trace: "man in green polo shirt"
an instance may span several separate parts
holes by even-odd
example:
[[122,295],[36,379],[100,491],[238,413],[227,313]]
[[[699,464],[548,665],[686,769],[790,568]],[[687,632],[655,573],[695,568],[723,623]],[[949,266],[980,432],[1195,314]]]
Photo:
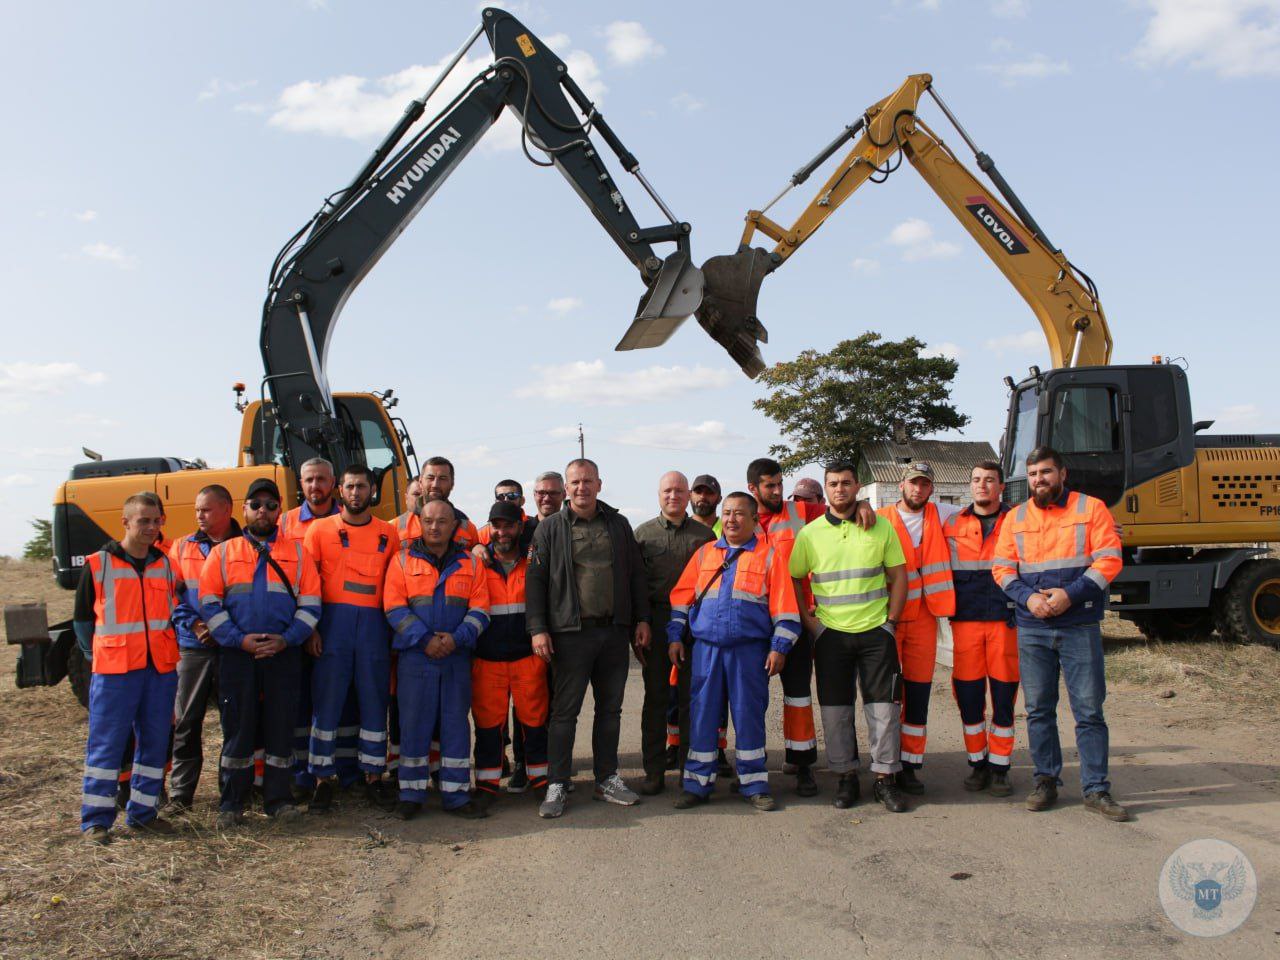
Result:
[[868,531],[854,523],[859,485],[853,464],[841,461],[825,467],[824,486],[829,507],[824,517],[805,526],[796,537],[789,568],[798,590],[805,577],[809,577],[816,604],[813,615],[801,607],[803,626],[815,639],[814,664],[829,767],[840,776],[834,806],[842,809],[853,805],[860,797],[853,734],[855,683],[861,689],[871,748],[871,770],[876,774],[874,797],[892,812],[904,812],[908,805],[893,776],[901,769],[900,750],[901,674],[893,631],[906,599],[905,556],[890,523],[880,518]]

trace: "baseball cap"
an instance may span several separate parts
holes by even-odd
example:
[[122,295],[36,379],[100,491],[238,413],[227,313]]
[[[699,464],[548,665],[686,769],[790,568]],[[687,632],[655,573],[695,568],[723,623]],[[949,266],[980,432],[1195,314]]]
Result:
[[801,496],[813,498],[820,500],[823,498],[823,491],[821,486],[817,480],[810,478],[801,478],[795,482],[792,496]]
[[903,482],[918,478],[925,478],[933,481],[934,475],[932,467],[928,462],[922,461],[916,461],[904,465],[902,469],[901,479]]
[[262,477],[256,479],[250,483],[245,498],[247,500],[251,500],[258,494],[264,494],[278,501],[282,499],[277,484],[269,478]]
[[718,480],[713,476],[704,474],[696,477],[690,488],[691,490],[695,490],[701,487],[705,487],[711,490],[717,494],[721,494],[721,487]]
[[523,517],[522,509],[513,502],[504,500],[495,502],[490,509],[488,518],[490,522],[497,520],[520,522]]

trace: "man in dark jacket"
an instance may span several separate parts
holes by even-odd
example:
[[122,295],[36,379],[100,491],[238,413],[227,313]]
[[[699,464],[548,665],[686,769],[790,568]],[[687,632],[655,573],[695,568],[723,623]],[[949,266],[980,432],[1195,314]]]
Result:
[[650,613],[645,566],[629,522],[617,510],[598,500],[601,482],[597,465],[589,459],[576,459],[565,468],[568,499],[563,510],[539,523],[530,551],[530,562],[526,578],[526,618],[535,654],[553,665],[554,684],[549,729],[549,788],[538,813],[545,818],[558,817],[564,812],[576,727],[588,683],[594,696],[593,757],[596,799],[628,806],[639,800],[617,774],[621,711],[628,668],[628,643],[641,655],[650,647]]

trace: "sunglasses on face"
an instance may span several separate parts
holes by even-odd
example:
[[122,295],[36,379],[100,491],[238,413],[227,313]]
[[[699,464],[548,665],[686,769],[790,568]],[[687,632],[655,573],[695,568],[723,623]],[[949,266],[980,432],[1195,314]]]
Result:
[[507,492],[495,494],[495,500],[500,501],[516,501],[521,498],[521,494],[516,492]]
[[280,509],[280,503],[275,500],[261,500],[255,499],[248,502],[247,505],[250,509],[256,511],[265,508],[270,512],[274,512]]

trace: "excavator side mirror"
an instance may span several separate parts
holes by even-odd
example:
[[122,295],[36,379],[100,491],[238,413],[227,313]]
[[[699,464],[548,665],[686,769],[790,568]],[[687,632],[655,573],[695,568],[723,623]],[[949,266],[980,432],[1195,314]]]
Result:
[[621,351],[650,348],[664,344],[686,319],[696,311],[703,300],[704,280],[702,271],[693,265],[686,250],[680,249],[665,258],[657,276],[640,302],[636,316],[626,333],[614,349]]

